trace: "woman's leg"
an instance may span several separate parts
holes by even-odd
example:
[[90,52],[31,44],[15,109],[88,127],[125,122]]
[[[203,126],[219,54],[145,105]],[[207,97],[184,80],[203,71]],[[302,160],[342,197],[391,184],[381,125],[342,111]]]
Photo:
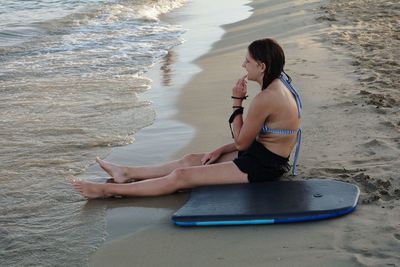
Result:
[[225,162],[208,165],[180,168],[176,169],[169,174],[163,177],[146,180],[128,184],[93,183],[93,182],[78,181],[74,182],[75,189],[83,195],[88,198],[108,197],[117,195],[122,196],[154,196],[170,194],[182,189],[194,188],[200,186],[221,184],[248,183],[247,174],[241,172],[233,162]]
[[[128,182],[132,180],[143,180],[156,178],[165,176],[169,174],[176,169],[181,168],[195,166],[202,166],[201,160],[204,154],[189,154],[178,160],[170,162],[165,164],[160,165],[137,167],[129,167],[116,165],[105,161],[98,158],[96,160],[101,167],[112,177],[116,183],[123,183]],[[233,152],[222,155],[218,162],[224,162],[231,161],[237,156],[237,152]]]
[[128,182],[132,180],[142,180],[156,178],[165,176],[169,174],[174,170],[178,168],[193,166],[197,166],[201,165],[201,159],[205,154],[189,154],[178,160],[159,165],[148,166],[132,167],[116,165],[100,159],[100,158],[95,159],[100,166],[104,170],[113,178],[115,182],[119,183],[123,183]]

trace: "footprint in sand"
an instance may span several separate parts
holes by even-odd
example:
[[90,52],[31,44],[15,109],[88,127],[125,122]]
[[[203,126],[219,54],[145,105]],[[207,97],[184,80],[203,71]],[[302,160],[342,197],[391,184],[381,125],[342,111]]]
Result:
[[392,129],[396,129],[397,126],[392,122],[388,121],[382,121],[384,122],[379,122],[380,124],[384,126]]
[[314,74],[310,74],[304,73],[303,74],[299,74],[304,77],[309,77],[313,79],[317,79],[319,77]]
[[395,232],[394,236],[396,239],[400,241],[400,234],[396,233]]

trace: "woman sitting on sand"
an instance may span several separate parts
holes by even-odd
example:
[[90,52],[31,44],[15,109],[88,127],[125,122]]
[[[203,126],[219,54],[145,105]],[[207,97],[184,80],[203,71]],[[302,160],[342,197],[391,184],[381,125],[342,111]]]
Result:
[[[116,183],[97,183],[85,181],[74,181],[74,188],[85,197],[92,198],[117,196],[154,196],[170,194],[182,189],[188,189],[208,185],[261,182],[275,180],[289,170],[289,157],[294,146],[298,142],[293,168],[295,173],[296,163],[301,136],[300,125],[300,116],[301,102],[299,96],[290,83],[290,79],[284,72],[285,57],[282,48],[274,39],[263,39],[255,41],[249,45],[245,60],[242,65],[248,73],[236,83],[232,90],[233,112],[229,120],[234,142],[220,147],[207,154],[194,154],[186,155],[182,159],[161,165],[141,167],[125,167],[112,164],[97,158],[97,163],[113,178]],[[261,89],[251,102],[245,119],[242,118],[243,111],[242,102],[246,99],[247,87],[246,79],[260,83]]]

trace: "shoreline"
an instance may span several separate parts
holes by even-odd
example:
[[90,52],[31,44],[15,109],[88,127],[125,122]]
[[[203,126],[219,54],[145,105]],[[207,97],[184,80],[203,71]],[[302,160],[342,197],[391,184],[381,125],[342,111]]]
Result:
[[[319,8],[328,2],[304,1],[255,0],[249,4],[254,9],[252,15],[247,19],[223,26],[226,32],[207,54],[193,61],[203,69],[186,84],[178,97],[176,119],[196,129],[190,143],[175,153],[174,158],[187,153],[209,150],[231,140],[226,119],[230,113],[230,89],[242,72],[241,65],[247,45],[252,41],[268,35],[277,39],[283,46],[287,59],[286,70],[292,78],[303,99],[303,124],[304,134],[297,178],[288,175],[285,179],[294,179],[323,177],[356,183],[362,191],[361,200],[357,209],[353,214],[341,218],[310,223],[266,226],[219,227],[183,229],[173,226],[169,219],[170,213],[185,200],[188,194],[176,194],[168,197],[127,200],[122,199],[109,202],[121,206],[151,207],[149,217],[143,214],[144,210],[125,216],[149,223],[135,232],[130,225],[115,224],[131,234],[108,241],[93,255],[90,265],[97,266],[115,265],[122,266],[205,266],[263,266],[267,263],[274,266],[332,266],[396,265],[400,260],[397,254],[400,248],[398,199],[392,195],[398,185],[389,177],[393,169],[377,168],[385,159],[385,154],[395,152],[394,146],[383,147],[372,141],[380,136],[384,138],[395,138],[398,132],[377,122],[384,115],[377,113],[374,107],[361,105],[357,98],[360,86],[357,81],[358,77],[350,63],[351,59],[344,52],[333,51],[328,43],[321,41],[330,29],[327,24],[316,22]],[[258,89],[254,84],[249,84],[249,96],[254,96]],[[383,127],[386,135],[380,134]],[[381,194],[386,189],[388,194]]]
[[[153,124],[140,130],[133,135],[134,143],[123,147],[113,147],[105,160],[122,165],[145,165],[156,164],[176,159],[175,153],[187,145],[192,139],[195,134],[196,129],[189,125],[180,121],[175,117],[179,110],[176,106],[176,102],[184,86],[190,81],[191,77],[202,71],[200,67],[194,63],[195,59],[205,54],[211,49],[212,43],[218,40],[224,32],[221,25],[250,15],[246,0],[237,0],[232,10],[236,17],[230,16],[223,18],[216,17],[208,21],[206,25],[202,25],[203,19],[207,12],[215,12],[220,8],[217,4],[210,10],[206,1],[196,1],[189,3],[169,13],[162,15],[160,19],[169,23],[182,25],[190,29],[181,37],[185,39],[184,43],[171,49],[167,55],[159,60],[144,76],[152,80],[151,89],[139,95],[140,99],[151,100],[158,116]],[[106,228],[107,236],[105,241],[108,242],[126,235],[131,234],[147,227],[147,221],[155,221],[168,220],[172,213],[187,200],[188,194],[179,194],[170,197],[137,199],[120,199],[99,201],[98,205],[106,208]],[[98,180],[106,181],[105,174],[97,164],[92,164],[80,178],[85,179],[88,175],[102,177]],[[155,140],[161,140],[162,143],[155,145]],[[140,215],[141,219],[137,220]]]

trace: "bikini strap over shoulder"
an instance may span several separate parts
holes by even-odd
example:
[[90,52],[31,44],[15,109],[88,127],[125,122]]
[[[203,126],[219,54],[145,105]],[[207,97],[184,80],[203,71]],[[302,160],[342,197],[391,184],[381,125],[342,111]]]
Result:
[[302,106],[302,101],[300,96],[298,92],[294,86],[292,85],[291,80],[284,72],[282,72],[279,78],[293,95],[295,98],[298,110],[298,117],[301,118]]

